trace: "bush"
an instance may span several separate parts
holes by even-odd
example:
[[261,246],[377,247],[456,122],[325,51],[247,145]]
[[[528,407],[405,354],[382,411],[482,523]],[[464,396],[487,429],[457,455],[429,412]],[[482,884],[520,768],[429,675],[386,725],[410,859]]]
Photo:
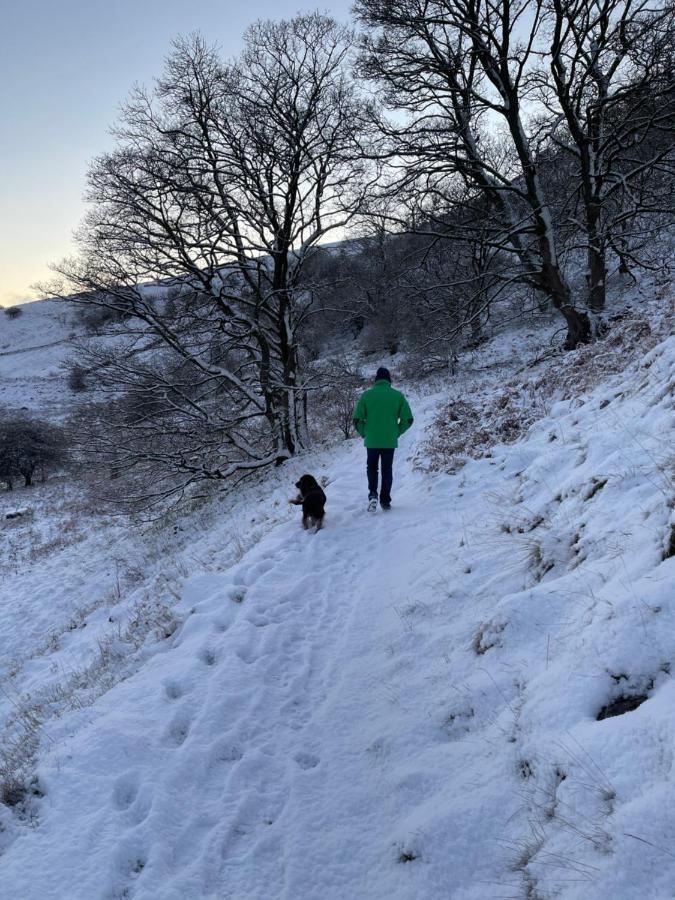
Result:
[[63,430],[49,423],[25,417],[0,421],[0,480],[4,481],[11,491],[13,484],[13,478],[23,477],[25,486],[31,486],[37,472],[44,478],[47,469],[61,461],[65,455],[65,440]]
[[124,314],[117,310],[109,308],[102,304],[92,303],[88,304],[83,304],[79,306],[78,311],[79,318],[85,328],[89,333],[98,334],[102,332],[106,327],[118,324],[124,320]]
[[4,314],[10,319],[15,319],[19,317],[23,314],[23,310],[17,306],[12,306],[4,309]]
[[324,386],[311,396],[311,417],[318,431],[324,436],[327,430],[336,431],[346,440],[353,435],[352,417],[353,409],[365,384],[361,374],[344,360],[332,359],[315,371]]
[[75,392],[82,392],[88,390],[87,371],[84,367],[78,364],[72,364],[70,367],[68,377],[68,387]]

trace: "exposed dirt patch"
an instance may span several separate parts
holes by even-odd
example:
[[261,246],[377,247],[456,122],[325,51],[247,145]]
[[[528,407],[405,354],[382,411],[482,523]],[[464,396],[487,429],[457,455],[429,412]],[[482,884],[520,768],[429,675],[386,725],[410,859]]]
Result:
[[638,695],[628,696],[623,695],[619,697],[602,707],[595,718],[599,721],[609,718],[625,714],[636,709],[649,698],[647,694],[636,694]]

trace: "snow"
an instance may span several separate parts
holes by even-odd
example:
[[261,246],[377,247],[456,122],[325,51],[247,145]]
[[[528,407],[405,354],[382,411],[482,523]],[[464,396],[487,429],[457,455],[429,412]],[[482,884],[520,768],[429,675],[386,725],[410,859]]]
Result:
[[[468,381],[409,393],[416,420],[396,453],[392,512],[366,513],[365,453],[358,439],[308,454],[212,504],[140,533],[92,508],[76,486],[48,482],[31,496],[32,518],[3,523],[2,587],[0,591],[0,719],[6,748],[37,739],[36,752],[12,757],[29,775],[30,795],[16,806],[0,805],[0,862],[3,891],[22,900],[186,900],[272,900],[559,898],[566,900],[672,899],[675,880],[674,753],[675,559],[666,553],[672,524],[675,339],[671,336],[579,396],[557,397],[518,442],[494,447],[453,474],[425,473],[413,466],[440,402],[471,393]],[[302,531],[298,512],[286,502],[303,470],[326,482],[325,528],[316,534]],[[513,358],[511,339],[485,351],[480,385],[497,392],[524,360]],[[633,712],[597,721],[600,709],[621,696],[648,696]],[[18,505],[12,495],[0,496],[0,512]]]
[[50,406],[60,408],[67,405],[69,392],[65,388],[66,374],[61,367],[73,353],[72,342],[75,336],[83,334],[83,327],[77,320],[73,312],[58,300],[43,300],[13,307],[21,311],[17,318],[11,318],[0,310],[0,408],[15,407],[35,412]]
[[80,306],[55,299],[47,299],[10,307],[21,312],[16,318],[11,318],[0,309],[0,409],[18,411],[62,424],[81,404],[103,399],[105,395],[100,391],[94,380],[83,395],[72,391],[68,384],[71,364],[78,355],[80,349],[88,345],[107,346],[125,344],[124,328],[112,323],[105,326],[88,324]]

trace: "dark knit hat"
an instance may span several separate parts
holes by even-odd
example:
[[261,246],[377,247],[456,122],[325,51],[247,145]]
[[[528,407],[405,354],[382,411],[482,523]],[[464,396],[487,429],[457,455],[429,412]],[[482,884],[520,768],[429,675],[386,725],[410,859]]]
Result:
[[388,369],[384,367],[379,367],[376,374],[375,380],[388,380],[391,384],[391,377],[390,373]]

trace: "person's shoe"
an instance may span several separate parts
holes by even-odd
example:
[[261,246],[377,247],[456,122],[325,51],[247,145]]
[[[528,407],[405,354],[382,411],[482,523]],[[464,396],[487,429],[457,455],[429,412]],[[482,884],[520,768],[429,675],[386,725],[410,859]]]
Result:
[[377,508],[377,498],[375,497],[371,497],[373,498],[369,498],[367,510],[370,512],[375,512]]
[[387,511],[391,510],[391,503],[387,501],[380,501],[380,505],[382,509],[382,510]]

